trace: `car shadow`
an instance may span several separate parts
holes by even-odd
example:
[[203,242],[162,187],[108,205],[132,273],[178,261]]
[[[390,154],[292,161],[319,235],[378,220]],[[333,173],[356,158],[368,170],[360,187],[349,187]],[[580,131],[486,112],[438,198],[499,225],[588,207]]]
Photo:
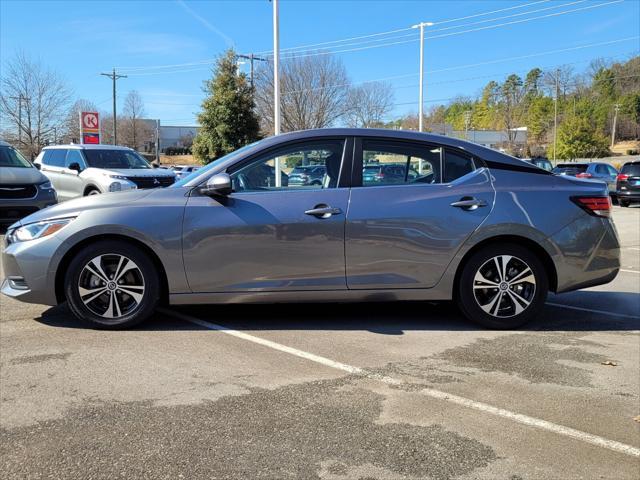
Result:
[[[205,328],[177,318],[165,312],[173,311],[233,329],[259,331],[263,330],[366,331],[383,335],[403,335],[405,331],[479,331],[484,329],[463,317],[453,302],[376,302],[343,304],[335,303],[313,304],[266,304],[262,305],[246,304],[167,307],[134,329],[143,331],[200,330]],[[525,331],[629,331],[640,329],[640,317],[605,315],[547,305],[537,319],[518,330]],[[89,324],[76,319],[64,304],[44,311],[36,321],[49,326],[61,328],[92,328]],[[603,305],[612,304],[611,294],[615,294],[616,302],[637,302],[638,294],[625,292],[582,291],[585,306],[591,304]],[[561,303],[561,296],[549,299],[554,303]]]

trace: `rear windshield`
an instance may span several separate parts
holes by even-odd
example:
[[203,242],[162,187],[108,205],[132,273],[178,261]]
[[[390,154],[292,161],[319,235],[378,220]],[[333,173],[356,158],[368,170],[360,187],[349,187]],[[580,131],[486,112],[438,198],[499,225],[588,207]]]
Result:
[[380,171],[381,167],[382,166],[377,165],[371,166],[373,165],[365,165],[364,168],[364,173],[374,173]]
[[632,176],[640,176],[640,163],[629,163],[624,165],[623,166],[621,172],[621,173]]
[[85,149],[84,152],[89,167],[105,169],[151,169],[149,163],[136,153],[132,151],[125,150],[99,149]]
[[12,147],[8,146],[0,146],[0,167],[8,167],[27,168],[31,167],[31,163],[24,158],[17,150]]
[[572,174],[585,172],[588,168],[588,164],[559,164],[553,169],[553,173],[565,173]]

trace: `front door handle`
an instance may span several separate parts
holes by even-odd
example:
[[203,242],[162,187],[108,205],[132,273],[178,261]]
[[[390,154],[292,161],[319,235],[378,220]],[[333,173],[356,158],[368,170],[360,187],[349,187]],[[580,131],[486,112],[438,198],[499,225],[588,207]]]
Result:
[[304,214],[314,216],[321,219],[325,219],[329,218],[333,215],[337,215],[342,213],[342,209],[332,207],[325,204],[318,204],[313,209],[305,210]]
[[471,197],[464,197],[457,201],[449,204],[454,207],[461,208],[465,210],[474,210],[479,207],[483,207],[487,205],[486,201],[481,200]]

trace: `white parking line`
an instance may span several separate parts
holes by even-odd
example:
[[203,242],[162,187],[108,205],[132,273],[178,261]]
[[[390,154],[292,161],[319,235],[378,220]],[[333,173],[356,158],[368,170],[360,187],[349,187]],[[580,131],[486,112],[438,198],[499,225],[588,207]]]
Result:
[[550,302],[546,302],[546,305],[563,308],[594,313],[625,318],[635,319],[640,320],[640,316],[636,316],[627,314],[616,313],[602,310],[592,309],[581,307],[569,305]]
[[640,271],[637,270],[623,269],[618,270],[622,272],[631,273],[640,274]]
[[[420,393],[436,399],[467,407],[519,423],[555,433],[631,456],[640,457],[640,449],[632,446],[533,417],[513,412],[452,394],[430,388],[424,388]],[[208,329],[214,330],[273,349],[315,362],[319,364],[352,374],[358,375],[393,385],[398,385],[403,383],[400,379],[369,373],[364,369],[346,364],[245,333],[178,312],[165,309],[159,309],[163,313]]]

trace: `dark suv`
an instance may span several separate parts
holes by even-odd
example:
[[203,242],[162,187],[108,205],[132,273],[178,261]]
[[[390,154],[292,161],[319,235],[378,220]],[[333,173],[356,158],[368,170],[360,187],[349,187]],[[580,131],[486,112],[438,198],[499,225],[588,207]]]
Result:
[[309,165],[305,166],[296,166],[291,172],[289,176],[289,185],[299,185],[304,186],[313,185],[317,186],[322,185],[327,172],[325,165]]
[[640,202],[640,160],[637,160],[625,163],[617,177],[616,186],[616,195],[620,206],[627,207],[633,202]]

